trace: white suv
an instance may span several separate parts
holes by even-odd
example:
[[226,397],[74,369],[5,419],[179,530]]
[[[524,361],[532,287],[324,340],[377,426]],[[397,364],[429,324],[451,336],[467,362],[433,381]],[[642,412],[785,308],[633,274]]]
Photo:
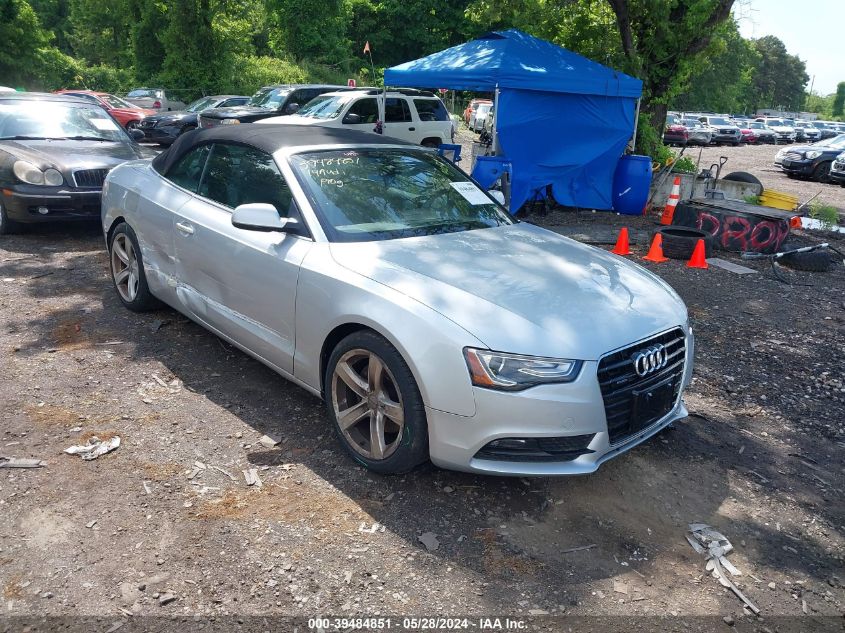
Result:
[[[432,93],[418,90],[387,91],[385,96],[383,134],[406,141],[431,147],[450,142],[453,136],[453,126],[447,110],[442,101]],[[379,102],[384,94],[379,90],[356,90],[358,91],[329,92],[314,98],[293,115],[266,118],[255,123],[261,124],[281,124],[314,125],[373,132],[379,119]]]

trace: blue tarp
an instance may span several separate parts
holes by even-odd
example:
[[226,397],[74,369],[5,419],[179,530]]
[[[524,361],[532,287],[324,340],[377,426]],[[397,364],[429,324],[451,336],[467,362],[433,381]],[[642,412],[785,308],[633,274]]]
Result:
[[394,86],[442,88],[493,92],[498,86],[500,94],[496,123],[502,152],[512,164],[511,209],[516,210],[527,200],[551,184],[557,202],[565,205],[603,209],[612,209],[612,184],[617,162],[633,132],[636,101],[641,94],[643,82],[516,29],[491,33],[467,43],[385,70],[385,84]]

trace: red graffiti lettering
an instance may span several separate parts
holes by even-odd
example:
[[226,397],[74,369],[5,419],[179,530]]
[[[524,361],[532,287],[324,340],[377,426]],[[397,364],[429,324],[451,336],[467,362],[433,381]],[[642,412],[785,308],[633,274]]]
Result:
[[699,212],[697,220],[697,228],[714,236],[714,237],[718,235],[720,231],[721,225],[719,218],[711,214],[704,212]]
[[727,250],[731,250],[731,247],[743,251],[747,250],[747,241],[748,235],[751,229],[751,224],[748,219],[735,216],[726,216],[723,220],[721,239],[722,246]]
[[751,250],[755,252],[763,252],[772,247],[772,244],[777,242],[779,235],[777,224],[771,221],[759,221],[751,232],[750,241]]

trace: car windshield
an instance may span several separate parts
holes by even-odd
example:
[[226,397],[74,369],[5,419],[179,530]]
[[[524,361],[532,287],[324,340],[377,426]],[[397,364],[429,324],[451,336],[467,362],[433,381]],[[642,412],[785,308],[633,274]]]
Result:
[[100,98],[107,103],[110,107],[114,108],[127,109],[137,109],[137,107],[120,98],[110,94],[106,94],[104,95],[100,95]]
[[217,100],[212,97],[205,97],[195,101],[186,107],[186,111],[194,113],[199,112],[205,109],[213,107]]
[[60,139],[113,141],[124,142],[129,140],[126,134],[102,108],[82,103],[78,104],[31,100],[0,100],[0,140],[21,139]]
[[731,122],[724,118],[716,117],[711,117],[709,120],[711,125],[732,125]]
[[767,119],[767,124],[771,126],[785,126],[784,122],[782,120],[778,119],[769,119],[768,121]]
[[480,104],[477,110],[477,114],[480,115],[485,115],[491,110],[492,106],[492,104]]
[[845,149],[845,134],[840,134],[840,135],[821,141],[817,143],[813,144],[813,147],[827,147],[833,149]]
[[248,104],[250,106],[263,108],[273,110],[277,110],[291,92],[291,89],[271,89],[264,92],[260,91],[253,96]]
[[752,129],[765,129],[766,125],[762,123],[758,122],[753,122],[748,125]]
[[142,89],[138,89],[132,91],[127,94],[127,98],[161,98],[161,90]]
[[693,128],[701,126],[701,122],[694,119],[682,119],[681,124],[687,127]]
[[292,156],[291,162],[318,213],[321,224],[330,241],[339,242],[375,241],[464,231],[513,224],[511,216],[490,198],[462,172],[435,154],[415,149],[359,149],[306,153]]
[[347,95],[341,96],[330,96],[324,95],[311,100],[296,113],[297,116],[319,119],[334,119],[338,117],[346,104],[350,101],[351,97]]

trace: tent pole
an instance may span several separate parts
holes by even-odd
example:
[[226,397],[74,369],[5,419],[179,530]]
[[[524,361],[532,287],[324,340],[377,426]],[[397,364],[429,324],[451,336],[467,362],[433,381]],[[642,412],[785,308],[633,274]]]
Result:
[[497,82],[495,89],[494,98],[494,121],[492,126],[492,150],[494,156],[499,154],[497,127],[497,123],[499,116],[499,87]]
[[629,144],[629,148],[631,153],[635,152],[636,146],[636,140],[638,128],[638,120],[640,112],[641,96],[637,101],[635,114],[634,129],[632,138]]

